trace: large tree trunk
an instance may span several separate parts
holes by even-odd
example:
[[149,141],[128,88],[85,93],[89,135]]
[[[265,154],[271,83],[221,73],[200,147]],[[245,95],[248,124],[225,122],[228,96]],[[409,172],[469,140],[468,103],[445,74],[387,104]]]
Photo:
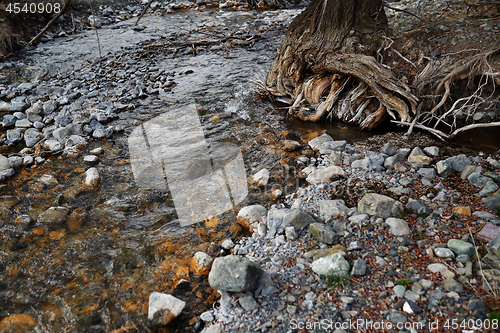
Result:
[[371,129],[380,124],[386,113],[403,121],[409,121],[417,103],[416,99],[405,84],[395,79],[389,69],[375,60],[374,56],[381,56],[384,41],[383,36],[387,28],[387,21],[382,0],[312,0],[309,5],[291,24],[280,47],[266,79],[267,90],[275,96],[290,97],[290,114],[304,120],[317,121],[326,115],[359,125],[362,128]]

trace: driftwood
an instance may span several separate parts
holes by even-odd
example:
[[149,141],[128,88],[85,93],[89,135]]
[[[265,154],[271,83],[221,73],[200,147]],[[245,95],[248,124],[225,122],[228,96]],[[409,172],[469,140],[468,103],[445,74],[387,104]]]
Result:
[[72,0],[66,0],[66,1],[63,7],[59,13],[47,23],[47,25],[34,37],[30,40],[26,46],[26,49],[30,47],[42,37],[50,26],[66,11],[71,1]]
[[154,0],[149,0],[147,4],[137,19],[134,25],[134,29],[135,28],[142,17],[143,17],[153,1]]

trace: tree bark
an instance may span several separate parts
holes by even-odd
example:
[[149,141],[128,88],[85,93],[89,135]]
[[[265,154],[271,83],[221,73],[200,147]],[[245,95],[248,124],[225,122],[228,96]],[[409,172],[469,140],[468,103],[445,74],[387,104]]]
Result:
[[319,121],[325,114],[359,125],[363,128],[372,129],[382,121],[386,112],[394,118],[398,115],[400,119],[411,120],[410,111],[414,109],[417,99],[409,93],[408,87],[394,78],[390,70],[377,62],[373,56],[378,52],[382,36],[386,32],[388,23],[383,7],[383,0],[312,0],[308,7],[294,19],[287,31],[266,79],[267,91],[276,96],[290,96],[294,102],[290,109],[291,114],[304,120]]

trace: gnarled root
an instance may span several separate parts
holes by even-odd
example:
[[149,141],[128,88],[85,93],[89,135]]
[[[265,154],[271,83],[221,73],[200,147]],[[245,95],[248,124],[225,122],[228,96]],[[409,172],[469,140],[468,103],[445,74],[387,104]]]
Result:
[[[294,101],[288,112],[304,121],[318,121],[327,114],[330,118],[334,117],[340,120],[357,125],[364,129],[371,130],[381,123],[387,112],[394,120],[399,119],[404,122],[411,121],[418,101],[405,84],[395,79],[390,70],[377,63],[373,57],[359,54],[329,54],[322,63],[312,67],[313,72],[318,73],[298,85],[291,94],[289,89],[284,90],[281,94],[293,95]],[[278,91],[270,89],[274,95],[280,95]],[[278,86],[285,87],[284,83]]]

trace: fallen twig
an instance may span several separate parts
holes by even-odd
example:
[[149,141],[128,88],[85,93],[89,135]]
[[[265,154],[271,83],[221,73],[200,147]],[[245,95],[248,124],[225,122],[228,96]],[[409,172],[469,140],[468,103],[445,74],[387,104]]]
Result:
[[139,21],[144,15],[150,6],[153,0],[149,0],[145,7],[139,16],[137,20],[134,25],[134,29],[136,27]]
[[410,15],[415,17],[422,21],[424,21],[425,20],[421,17],[413,13],[403,9],[399,9],[394,7],[389,6],[386,1],[385,3],[384,1],[384,7],[393,10],[403,12]]
[[34,37],[30,40],[30,42],[26,45],[26,49],[30,47],[43,36],[49,27],[65,12],[69,5],[71,1],[72,0],[66,0],[66,1],[63,7],[59,13],[52,19],[48,22],[46,26]]

